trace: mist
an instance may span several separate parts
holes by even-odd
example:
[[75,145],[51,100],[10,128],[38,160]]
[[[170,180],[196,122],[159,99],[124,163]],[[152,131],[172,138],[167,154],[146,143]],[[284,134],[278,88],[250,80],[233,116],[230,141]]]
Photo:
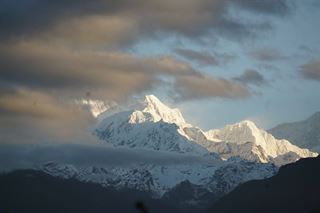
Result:
[[156,151],[142,149],[116,148],[105,145],[69,144],[30,144],[26,145],[16,144],[2,144],[0,147],[0,171],[11,171],[17,169],[39,168],[42,165],[49,162],[53,162],[61,164],[71,164],[77,167],[99,166],[104,167],[130,167],[145,163],[156,165],[182,165],[199,164],[197,165],[210,164],[214,165],[222,163],[221,162],[212,158],[189,155]]

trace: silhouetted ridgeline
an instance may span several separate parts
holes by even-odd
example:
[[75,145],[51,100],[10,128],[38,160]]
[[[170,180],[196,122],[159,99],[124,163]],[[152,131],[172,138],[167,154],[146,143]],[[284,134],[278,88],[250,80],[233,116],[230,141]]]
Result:
[[85,183],[72,179],[62,179],[50,176],[42,172],[31,170],[21,170],[4,175],[0,175],[0,212],[17,213],[27,212],[34,213],[38,212],[45,213],[45,212],[54,213],[62,212],[69,213],[117,213],[140,213],[141,207],[137,209],[137,201],[143,202],[147,209],[152,209],[152,212],[176,212],[173,207],[159,200],[151,199],[148,194],[136,191],[128,190],[124,190],[118,191],[111,188],[105,188],[93,183]]
[[275,176],[268,179],[256,181],[250,181],[241,185],[213,205],[208,212],[213,213],[236,213],[240,212],[253,213],[275,213],[279,212],[284,213],[311,213],[320,212],[320,157],[312,158],[302,159],[295,163],[281,167],[279,173]]
[[[163,200],[152,199],[149,194],[132,190],[116,190],[110,187],[106,188],[96,184],[90,183],[86,183],[73,179],[63,179],[51,176],[43,172],[31,170],[22,170],[0,175],[0,212],[28,212],[32,213],[55,212],[80,213],[84,212],[97,213],[103,212],[118,213],[161,213],[165,212],[168,213],[179,212],[176,208],[177,199],[172,198],[180,198],[180,194],[186,193],[190,187],[175,190],[171,199],[161,199]],[[279,172],[276,176],[264,180],[250,181],[241,185],[229,194],[212,204],[207,213],[237,213],[241,212],[250,213],[281,213],[291,212],[304,213],[313,213],[320,212],[320,157],[315,158],[303,159],[295,163],[281,167]],[[200,213],[199,209],[195,209],[185,208],[182,212],[190,212]],[[186,182],[180,186],[190,184]],[[197,189],[198,192],[202,192],[202,189]]]

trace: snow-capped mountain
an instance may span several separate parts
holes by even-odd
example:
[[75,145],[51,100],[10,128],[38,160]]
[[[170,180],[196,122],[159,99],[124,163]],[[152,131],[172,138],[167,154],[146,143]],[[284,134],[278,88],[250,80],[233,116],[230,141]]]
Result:
[[296,161],[300,158],[317,156],[317,154],[293,145],[288,140],[277,140],[270,134],[263,130],[258,128],[253,122],[245,120],[239,123],[227,126],[221,129],[215,129],[205,132],[199,128],[187,123],[178,109],[171,109],[153,95],[145,96],[144,101],[134,109],[117,113],[103,119],[94,130],[94,134],[103,140],[116,146],[125,146],[133,148],[143,148],[155,150],[204,155],[211,153],[215,153],[224,159],[237,156],[246,160],[265,163],[272,162],[281,165]]
[[134,167],[98,167],[94,166],[82,167],[77,167],[73,165],[68,165],[53,163],[44,164],[40,169],[48,174],[64,178],[75,178],[82,181],[98,183],[105,186],[111,186],[119,189],[128,188],[149,192],[155,197],[161,198],[166,193],[170,192],[177,185],[186,180],[193,184],[207,188],[209,192],[221,196],[225,194],[243,182],[254,179],[263,179],[271,176],[276,173],[278,168],[271,164],[265,164],[249,162],[248,161],[229,159],[231,160],[220,162],[222,163],[213,165],[209,163],[200,165],[183,164],[162,166],[147,163],[138,165]]
[[[295,161],[300,158],[311,157],[315,157],[318,155],[306,149],[302,149],[292,144],[288,141],[283,139],[279,140],[274,138],[271,134],[259,128],[251,121],[246,120],[239,123],[227,126],[221,129],[215,129],[205,132],[205,134],[209,140],[221,142],[211,143],[206,146],[208,150],[221,154],[225,159],[234,156],[238,156],[244,159],[251,160],[257,160],[261,162],[273,162],[281,165],[286,164],[292,160]],[[295,155],[295,159],[291,157]]]
[[279,170],[277,166],[293,162],[300,158],[317,156],[317,154],[293,145],[288,140],[277,140],[270,134],[259,128],[251,121],[243,121],[239,123],[227,126],[221,129],[214,129],[206,132],[186,122],[179,110],[168,107],[153,95],[148,95],[143,102],[134,105],[133,109],[122,111],[107,111],[98,116],[99,120],[93,130],[93,134],[107,143],[116,147],[123,146],[131,148],[141,148],[145,151],[155,150],[159,152],[196,156],[205,160],[198,164],[183,164],[157,165],[150,162],[141,163],[135,166],[108,167],[90,166],[80,167],[54,163],[45,164],[40,169],[52,175],[67,178],[74,178],[87,182],[94,182],[106,186],[110,186],[121,189],[130,188],[149,192],[156,197],[164,197],[171,199],[181,192],[186,193],[178,202],[201,203],[206,197],[213,195],[217,198],[229,192],[241,183],[249,180],[266,178],[274,175]]
[[320,112],[317,112],[311,116],[307,119],[306,120],[297,122],[281,124],[267,131],[276,137],[277,138],[282,139],[286,139],[293,143],[294,144],[300,147],[307,148],[311,150],[319,152],[320,150]]
[[208,153],[206,149],[198,144],[194,141],[187,138],[182,128],[190,125],[186,123],[181,113],[178,109],[172,109],[166,106],[162,103],[154,96],[151,95],[146,97],[144,102],[134,110],[120,112],[112,115],[99,122],[93,133],[98,136],[101,140],[105,140],[115,146],[126,146],[132,148],[142,148],[162,151],[166,151],[182,153],[200,154],[204,155]]

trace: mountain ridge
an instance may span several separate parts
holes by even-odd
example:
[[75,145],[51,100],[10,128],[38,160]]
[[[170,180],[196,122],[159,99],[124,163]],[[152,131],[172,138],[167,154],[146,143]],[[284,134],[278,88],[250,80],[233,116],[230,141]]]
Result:
[[282,139],[286,139],[290,141],[295,145],[310,149],[314,151],[320,151],[320,131],[319,133],[320,125],[320,112],[316,112],[308,118],[304,120],[295,122],[287,123],[280,124],[267,131],[271,133],[272,134],[277,138]]
[[[119,112],[103,119],[93,133],[99,138],[116,146],[141,147],[164,151],[170,151],[184,153],[194,153],[202,155],[207,155],[212,152],[216,153],[225,159],[235,156],[248,160],[258,161],[263,163],[272,162],[281,165],[295,161],[301,157],[315,157],[317,154],[293,145],[288,140],[278,140],[264,130],[260,129],[251,121],[245,120],[235,124],[229,125],[223,128],[210,130],[206,132],[186,122],[182,114],[179,109],[172,109],[161,102],[158,98],[153,95],[147,95],[142,103],[134,109],[127,111]],[[298,157],[296,159],[292,156]]]
[[[270,134],[259,128],[251,121],[247,120],[218,129],[210,130],[206,132],[188,123],[184,118],[179,109],[167,107],[156,96],[150,95],[130,109],[122,110],[114,110],[101,112],[97,119],[97,123],[93,128],[92,134],[96,136],[106,144],[116,147],[127,147],[131,149],[140,150],[142,155],[149,151],[155,151],[168,154],[178,154],[186,156],[195,156],[202,159],[196,164],[191,164],[187,162],[179,164],[175,163],[162,165],[146,161],[136,165],[110,166],[86,165],[81,166],[72,164],[51,162],[40,165],[37,169],[56,177],[61,177],[65,179],[75,179],[84,182],[91,182],[121,190],[126,188],[150,193],[154,198],[174,199],[182,206],[210,202],[204,198],[219,198],[231,191],[240,184],[250,180],[264,179],[276,174],[279,166],[294,162],[300,158],[313,156],[317,154],[299,148],[284,140],[277,140]],[[184,199],[178,199],[177,194],[185,192]]]
[[320,187],[319,181],[320,175],[320,157],[310,158],[301,159],[294,163],[282,166],[276,175],[267,179],[250,181],[240,185],[234,190],[211,206],[208,212],[220,213],[234,213],[239,212],[239,209],[244,210],[249,213],[262,212],[273,212],[277,213],[284,212],[290,212],[297,213],[304,212],[308,213],[320,211],[319,199]]
[[85,182],[72,178],[67,179],[63,178],[55,177],[41,171],[33,170],[18,170],[5,174],[0,174],[0,200],[1,198],[0,212],[15,212],[38,213],[47,212],[52,213],[59,212],[82,213],[93,212],[97,213],[110,212],[116,212],[120,213],[131,212],[138,212],[135,208],[136,202],[142,202],[154,212],[164,212],[176,213],[180,212],[175,208],[174,203],[166,202],[162,200],[154,199],[146,192],[142,192],[127,188],[119,190],[112,187],[103,187],[99,184]]

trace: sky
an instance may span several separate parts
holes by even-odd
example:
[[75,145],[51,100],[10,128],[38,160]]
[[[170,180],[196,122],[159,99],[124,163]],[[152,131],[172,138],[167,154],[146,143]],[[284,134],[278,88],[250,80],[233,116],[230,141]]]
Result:
[[95,121],[89,111],[74,104],[74,100],[85,98],[114,101],[122,105],[134,97],[140,97],[152,93],[171,106],[179,107],[188,121],[204,129],[216,128],[246,119],[254,120],[261,128],[267,129],[281,123],[305,119],[320,109],[320,11],[320,3],[316,0],[160,0],[143,1],[139,0],[54,0],[0,0],[0,127],[1,143],[83,143],[97,143],[86,131]]

